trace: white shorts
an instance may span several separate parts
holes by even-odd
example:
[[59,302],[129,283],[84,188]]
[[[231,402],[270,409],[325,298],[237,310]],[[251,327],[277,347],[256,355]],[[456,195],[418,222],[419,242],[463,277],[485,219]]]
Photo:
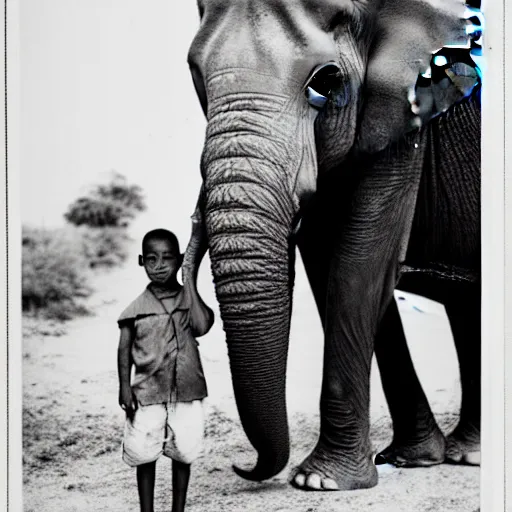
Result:
[[204,435],[204,416],[202,400],[197,400],[190,402],[172,402],[143,406],[139,404],[132,421],[127,418],[125,423],[124,438],[122,449],[123,453],[123,460],[131,467],[156,461],[162,454],[183,463],[190,464],[202,454]]

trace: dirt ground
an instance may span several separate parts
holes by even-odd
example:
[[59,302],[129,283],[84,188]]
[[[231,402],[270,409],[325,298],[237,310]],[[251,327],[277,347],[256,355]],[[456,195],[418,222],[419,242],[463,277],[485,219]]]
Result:
[[[97,292],[89,301],[97,315],[74,320],[65,326],[29,320],[24,322],[23,360],[24,415],[23,419],[24,511],[31,512],[138,511],[138,502],[134,471],[123,463],[120,456],[123,415],[117,404],[116,354],[118,337],[116,318],[125,305],[141,291],[145,282],[140,270],[131,264],[96,279]],[[322,512],[339,511],[394,512],[460,511],[475,512],[479,507],[479,468],[444,465],[423,469],[386,469],[381,472],[378,486],[370,490],[323,493],[294,490],[287,482],[290,469],[307,455],[315,443],[319,424],[318,405],[322,363],[322,340],[320,326],[303,272],[299,269],[296,282],[287,385],[292,447],[290,464],[281,474],[265,483],[251,483],[238,478],[231,469],[231,463],[249,467],[255,460],[255,455],[240,427],[233,397],[226,348],[219,318],[211,332],[199,341],[209,389],[205,455],[193,466],[188,503],[189,512],[210,511]],[[437,304],[407,295],[407,300],[399,302],[417,371],[442,430],[448,430],[456,424],[460,392],[456,357],[444,309]],[[391,424],[375,363],[372,376],[371,434],[375,450],[385,447],[391,438]],[[156,511],[170,511],[171,488],[171,463],[163,458],[157,466]],[[209,283],[209,262],[204,263],[200,282]],[[209,304],[215,305],[212,290],[203,295]]]

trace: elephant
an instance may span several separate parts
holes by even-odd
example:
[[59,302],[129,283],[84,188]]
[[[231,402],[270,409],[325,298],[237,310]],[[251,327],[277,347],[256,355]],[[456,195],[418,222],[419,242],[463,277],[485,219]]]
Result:
[[[262,481],[282,472],[290,457],[285,387],[296,248],[300,251],[324,331],[324,361],[320,405],[320,433],[315,449],[291,474],[291,484],[303,489],[342,490],[370,488],[378,483],[377,463],[388,462],[403,466],[427,466],[445,461],[478,464],[480,419],[479,367],[480,241],[479,191],[480,181],[480,87],[453,86],[469,77],[456,66],[431,69],[433,54],[450,45],[467,54],[470,42],[464,4],[458,0],[296,0],[198,0],[200,26],[187,54],[193,82],[207,121],[201,164],[202,185],[193,219],[194,230],[184,257],[183,278],[197,280],[197,270],[208,249],[228,350],[234,393],[242,426],[258,457],[254,469],[233,468],[244,479]],[[411,361],[393,293],[396,286],[444,301],[453,332],[461,369],[462,399],[460,423],[446,440],[437,425]],[[375,352],[393,423],[394,437],[390,446],[373,458],[369,436],[369,376]],[[434,80],[434,70],[444,78]]]

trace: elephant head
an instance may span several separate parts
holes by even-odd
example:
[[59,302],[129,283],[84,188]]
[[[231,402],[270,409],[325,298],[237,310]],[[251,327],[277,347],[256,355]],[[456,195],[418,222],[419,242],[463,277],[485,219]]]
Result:
[[235,395],[243,428],[259,455],[256,467],[244,477],[260,480],[271,477],[283,469],[290,455],[285,395],[285,382],[294,271],[294,231],[307,200],[315,191],[318,174],[342,167],[350,151],[376,152],[418,125],[418,117],[411,108],[410,94],[419,74],[427,70],[433,53],[447,43],[466,42],[464,4],[456,0],[256,0],[199,0],[200,27],[189,51],[189,62],[195,87],[208,121],[201,164],[205,202],[204,214],[216,291],[227,341]]

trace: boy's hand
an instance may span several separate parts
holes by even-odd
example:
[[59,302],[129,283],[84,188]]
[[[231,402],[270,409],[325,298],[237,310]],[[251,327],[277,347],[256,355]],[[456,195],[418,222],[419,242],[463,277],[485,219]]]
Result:
[[132,421],[136,408],[137,410],[137,403],[130,387],[126,387],[122,386],[120,389],[119,398],[119,404],[121,408],[125,411],[128,418]]

